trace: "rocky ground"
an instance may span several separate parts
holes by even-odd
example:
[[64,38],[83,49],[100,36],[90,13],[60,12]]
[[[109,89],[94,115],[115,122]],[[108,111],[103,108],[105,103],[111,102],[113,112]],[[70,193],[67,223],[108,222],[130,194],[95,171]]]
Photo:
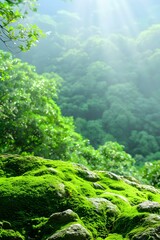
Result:
[[4,155],[0,157],[0,239],[5,240],[21,240],[25,239],[46,240],[118,240],[155,240],[160,239],[160,191],[150,186],[141,184],[135,179],[122,177],[106,171],[92,171],[81,165],[68,162],[49,160],[31,156]]

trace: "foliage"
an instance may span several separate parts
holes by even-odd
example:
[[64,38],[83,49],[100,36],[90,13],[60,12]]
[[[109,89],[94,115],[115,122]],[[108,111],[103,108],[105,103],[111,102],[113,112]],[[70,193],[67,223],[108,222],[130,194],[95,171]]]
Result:
[[100,164],[102,169],[105,169],[118,174],[132,176],[135,174],[136,174],[136,170],[134,166],[135,160],[131,157],[132,156],[124,151],[124,146],[121,145],[115,142],[106,142],[102,147],[101,145],[98,149],[99,154],[100,153],[102,160],[101,164]]
[[[0,115],[0,128],[1,132],[0,143],[0,152],[5,153],[32,154],[53,159],[69,160],[75,162],[87,165],[94,169],[98,169],[109,170],[119,174],[132,175],[134,168],[134,161],[129,154],[125,153],[122,146],[117,143],[108,142],[103,146],[96,150],[91,146],[88,140],[84,140],[79,134],[75,132],[73,122],[71,118],[65,117],[62,116],[59,108],[53,99],[57,99],[57,89],[62,80],[58,75],[51,73],[40,75],[37,74],[34,67],[22,62],[18,59],[13,59],[9,53],[1,52],[1,63],[2,63],[0,87],[0,94],[1,102],[0,106],[1,110]],[[98,124],[96,130],[94,121],[90,121],[91,134],[95,134],[98,129]],[[100,132],[99,139],[103,136]]]
[[[131,153],[136,160],[136,165],[142,166],[145,161],[158,160],[160,151],[159,124],[160,111],[159,100],[159,46],[156,40],[159,33],[159,24],[147,27],[135,35],[125,31],[121,28],[117,31],[114,27],[112,32],[107,30],[102,31],[101,26],[91,23],[87,23],[87,32],[84,26],[84,20],[80,12],[58,11],[53,17],[34,15],[28,20],[37,24],[46,32],[47,38],[41,40],[37,48],[33,49],[21,58],[31,61],[36,66],[39,72],[50,72],[41,76],[36,73],[34,67],[24,64],[19,59],[14,59],[8,54],[0,53],[0,88],[0,96],[2,100],[0,107],[0,128],[3,135],[0,139],[0,152],[28,153],[51,158],[65,159],[88,164],[95,169],[106,169],[123,174],[135,174],[134,161],[124,150],[120,144],[124,145],[127,152]],[[29,9],[34,10],[34,2],[28,1],[28,8],[20,12],[20,6],[24,6],[24,1],[18,0],[13,2],[5,0],[1,5],[0,14],[6,14],[2,21],[6,29],[10,29],[13,40],[17,38],[12,32],[13,30],[18,36],[22,36],[16,29],[18,18],[27,16]],[[60,110],[55,101],[57,102],[65,116],[74,116],[77,131],[89,140],[85,140],[75,132],[73,120],[62,116]],[[61,79],[51,71],[58,72],[65,80],[62,85],[59,99],[57,99],[57,88]],[[13,19],[9,17],[12,12],[15,23],[9,26]],[[107,143],[113,141],[119,143]]]
[[0,106],[0,129],[1,133],[0,142],[0,153],[19,153],[26,152],[41,156],[44,156],[48,158],[61,159],[70,159],[72,152],[77,151],[81,146],[85,146],[85,142],[82,140],[81,136],[74,131],[73,119],[62,116],[59,108],[54,101],[57,96],[57,89],[62,79],[57,75],[53,73],[40,75],[37,74],[34,67],[22,62],[18,59],[13,59],[10,54],[1,52],[0,51],[1,61],[1,66],[0,97],[1,101]]
[[[139,212],[140,204],[150,200],[157,204],[153,212],[159,214],[159,191],[150,186],[141,185],[131,176],[135,176],[141,180],[140,173],[135,167],[135,160],[124,149],[123,145],[108,140],[118,140],[127,146],[137,158],[137,163],[145,157],[149,160],[156,159],[158,161],[147,163],[141,170],[143,178],[152,185],[159,187],[160,176],[159,147],[160,140],[158,133],[159,106],[158,101],[160,92],[156,88],[158,81],[156,75],[152,79],[156,85],[149,89],[143,90],[144,82],[151,86],[150,78],[143,75],[145,79],[141,83],[138,75],[143,73],[144,65],[137,51],[133,53],[129,48],[138,49],[143,52],[150,76],[155,72],[154,61],[158,67],[159,55],[159,49],[152,49],[153,52],[146,53],[145,47],[142,43],[145,37],[148,45],[158,35],[159,25],[152,29],[155,35],[154,37],[150,31],[139,36],[137,42],[133,39],[119,35],[112,35],[107,38],[99,34],[92,36],[91,31],[85,39],[86,32],[82,29],[80,34],[75,37],[69,36],[67,32],[75,34],[81,20],[76,14],[72,14],[62,11],[59,15],[61,19],[58,23],[49,19],[48,24],[55,29],[57,24],[59,29],[54,39],[50,38],[53,47],[48,58],[47,50],[42,60],[36,54],[34,61],[38,59],[38,68],[41,69],[39,62],[48,59],[45,66],[49,73],[37,74],[34,67],[4,52],[0,51],[0,154],[7,154],[0,157],[1,214],[0,219],[0,238],[24,239],[24,236],[36,239],[44,239],[59,229],[63,229],[62,224],[48,225],[50,219],[49,215],[54,212],[72,209],[76,212],[77,222],[88,229],[92,233],[90,239],[121,239],[130,237],[143,236],[144,231],[148,238],[153,235],[148,227],[152,226],[151,230],[159,231],[159,216],[148,213],[154,209],[142,209],[143,213]],[[21,25],[9,26],[12,22],[26,16],[27,12],[21,13],[18,9],[23,2],[22,0],[12,1],[6,0],[1,3],[0,17],[5,16],[2,20],[0,38],[6,44],[7,39],[24,43],[19,45],[20,50],[27,50],[40,35],[35,28],[28,30]],[[98,149],[94,149],[81,135],[75,132],[73,119],[69,117],[63,117],[59,108],[56,103],[58,89],[62,80],[58,75],[52,72],[53,68],[66,79],[61,95],[60,104],[66,115],[73,115],[76,121],[78,131],[83,133]],[[62,19],[70,26],[72,22],[76,21],[74,28],[66,31]],[[134,67],[131,67],[138,59],[141,63],[140,68],[133,71]],[[68,163],[50,159],[69,160],[75,163]],[[97,172],[91,171],[81,164],[88,165]],[[39,159],[33,155],[49,158],[50,160]],[[55,50],[56,57],[51,56]],[[126,180],[122,175],[128,176]],[[10,155],[14,153],[22,155]],[[8,218],[10,222],[3,220]],[[72,223],[66,223],[68,227]]]
[[0,238],[5,240],[12,239],[20,240],[24,240],[24,236],[22,236],[18,231],[14,232],[16,231],[10,229],[8,230],[0,229]]
[[[62,85],[57,102],[65,116],[73,116],[75,121],[77,131],[89,140],[96,149],[107,141],[115,141],[125,146],[126,151],[130,153],[137,161],[137,165],[142,165],[144,161],[160,151],[159,124],[160,111],[159,98],[159,51],[158,42],[155,44],[159,31],[159,24],[155,24],[152,28],[150,23],[142,27],[140,20],[136,14],[138,32],[134,34],[126,30],[133,23],[123,23],[117,30],[114,25],[111,31],[107,27],[107,22],[105,27],[97,24],[95,15],[94,22],[87,22],[79,8],[76,13],[69,11],[57,11],[51,16],[44,16],[40,15],[32,16],[31,20],[41,27],[47,34],[46,39],[41,40],[37,47],[33,49],[24,56],[21,55],[22,59],[29,61],[37,67],[39,73],[56,71],[65,80]],[[132,3],[133,11],[136,9],[136,4]],[[93,19],[89,12],[87,19]],[[93,5],[90,9],[94,9]],[[159,19],[158,15],[155,16]],[[129,4],[129,1],[125,1]]]
[[28,13],[29,10],[36,11],[36,5],[35,7],[36,0],[27,0],[29,1],[19,0],[14,1],[10,0],[5,0],[0,2],[0,41],[2,41],[6,46],[8,48],[13,51],[14,49],[18,50],[18,48],[22,51],[24,51],[29,50],[31,46],[33,46],[42,34],[42,31],[35,25],[30,26],[28,25],[24,26],[23,22],[21,20],[25,18]]
[[149,184],[157,187],[160,188],[160,160],[156,160],[158,161],[148,162],[147,161],[142,169],[142,177],[147,180]]

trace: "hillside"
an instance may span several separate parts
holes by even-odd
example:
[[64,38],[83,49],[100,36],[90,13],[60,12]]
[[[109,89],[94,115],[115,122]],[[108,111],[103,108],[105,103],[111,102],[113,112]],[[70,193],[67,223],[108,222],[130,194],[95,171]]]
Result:
[[134,179],[122,177],[107,171],[91,171],[82,165],[70,162],[47,160],[42,158],[30,156],[6,155],[0,155],[0,212],[0,239],[4,240],[8,239],[17,240],[27,239],[70,240],[94,240],[115,240],[145,240],[155,240],[160,239],[160,191],[148,185],[142,185]]
[[153,1],[149,0],[144,3],[144,1],[122,0],[116,1],[110,0],[101,2],[97,0],[79,0],[70,1],[48,0],[39,2],[40,6],[36,14],[29,16],[26,22],[36,24],[46,33],[46,37],[39,40],[39,42],[36,47],[32,48],[26,53],[17,54],[17,57],[34,65],[39,73],[48,73],[55,72],[63,79],[58,89],[58,98],[56,102],[60,108],[64,116],[70,116],[74,118],[76,129],[84,138],[88,139],[93,147],[97,149],[108,141],[115,141],[125,146],[126,151],[134,157],[137,165],[143,165],[143,162],[148,162],[160,159],[160,148],[159,127],[160,109],[159,100],[160,92],[159,81],[160,45],[158,40],[160,37],[160,20],[159,15],[160,9],[160,5],[158,0]]

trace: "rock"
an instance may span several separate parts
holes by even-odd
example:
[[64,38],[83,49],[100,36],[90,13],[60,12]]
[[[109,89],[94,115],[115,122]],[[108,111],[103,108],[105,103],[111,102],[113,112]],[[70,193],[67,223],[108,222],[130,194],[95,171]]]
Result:
[[[79,240],[103,240],[119,239],[138,240],[154,240],[159,239],[160,225],[160,191],[150,186],[140,184],[134,178],[125,178],[109,172],[103,171],[92,171],[85,167],[74,163],[55,160],[47,160],[36,157],[14,156],[7,156],[0,156],[0,164],[1,168],[4,172],[4,176],[0,178],[0,238],[5,239],[24,239],[28,236],[36,240],[42,239]],[[6,228],[4,220],[12,224],[7,223]],[[34,175],[37,173],[42,173],[39,175]],[[14,230],[10,227],[13,226]]]
[[156,193],[160,194],[160,191],[152,186],[147,185],[143,184],[140,184],[135,178],[131,177],[129,177],[123,178],[125,177],[122,178],[124,182],[138,189],[139,190],[143,191],[144,190],[150,191],[152,193]]
[[95,173],[91,171],[87,170],[79,170],[78,173],[78,175],[86,180],[93,182],[95,182],[99,180],[100,179],[98,175]]
[[104,198],[90,198],[89,201],[93,204],[95,208],[95,213],[96,211],[99,215],[103,216],[103,220],[101,226],[101,227],[103,226],[105,228],[110,229],[113,223],[117,217],[120,213],[120,212],[117,206],[112,203]]
[[[143,190],[141,191],[145,190],[150,191],[152,193],[156,193],[160,194],[160,191],[154,187],[149,185],[141,184],[137,181],[133,179],[135,178],[131,178],[130,178],[126,177],[128,178],[123,178],[123,181],[132,186],[137,188],[139,190]],[[132,181],[130,180],[132,179]]]
[[80,224],[74,224],[64,229],[59,231],[48,238],[47,240],[63,240],[61,239],[66,240],[91,240],[92,238],[92,237],[88,231]]
[[119,201],[127,203],[127,205],[131,205],[130,204],[127,198],[119,194],[118,194],[111,192],[104,192],[103,197],[104,195],[105,199],[109,199],[113,197],[117,198],[117,201],[119,198]]
[[61,198],[65,197],[66,196],[65,185],[63,183],[59,183],[57,186],[57,196]]
[[154,214],[150,214],[145,218],[145,222],[150,225],[153,224],[155,224],[160,223],[160,215]]
[[93,183],[93,187],[96,189],[99,189],[104,190],[105,188],[101,185],[97,183]]
[[97,212],[99,212],[103,210],[107,211],[114,214],[118,215],[119,211],[116,205],[113,204],[109,201],[104,198],[89,198],[88,200],[92,202],[92,203],[95,207]]
[[141,203],[137,206],[137,210],[140,212],[144,212],[159,213],[160,211],[160,204],[156,202],[148,201],[146,201]]
[[124,180],[126,179],[132,182],[138,183],[139,184],[140,183],[135,177],[131,176],[126,176],[121,178]]
[[118,181],[121,180],[122,177],[117,175],[117,174],[110,172],[106,172],[106,174],[105,175],[110,178]]
[[49,218],[48,223],[52,223],[56,222],[60,223],[64,223],[64,224],[75,221],[78,219],[78,215],[70,209],[69,209],[67,210],[66,210],[62,212],[53,213]]
[[34,175],[35,176],[41,176],[47,174],[56,175],[57,173],[57,171],[53,168],[49,167],[51,168],[41,169],[40,171],[36,171]]
[[139,189],[141,189],[142,188],[140,184],[134,181],[132,181],[128,179],[124,178],[123,181],[128,184]]
[[129,238],[129,239],[136,240],[160,240],[160,226],[158,226],[154,228],[150,227],[140,232],[133,234],[134,233],[128,234]]
[[50,174],[57,174],[57,171],[53,168],[51,167],[47,169]]
[[146,190],[149,191],[153,193],[157,193],[160,194],[160,191],[154,187],[153,186],[145,185],[139,185],[142,186],[138,189],[142,190]]
[[79,169],[83,170],[88,171],[88,168],[85,166],[79,163],[73,163],[73,165],[77,170],[81,170]]

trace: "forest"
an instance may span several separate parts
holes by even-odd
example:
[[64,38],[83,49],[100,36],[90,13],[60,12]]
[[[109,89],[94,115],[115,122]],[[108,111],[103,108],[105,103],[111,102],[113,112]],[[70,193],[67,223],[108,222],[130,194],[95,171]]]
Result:
[[[160,115],[159,94],[160,96],[159,79],[160,45],[159,41],[160,31],[159,16],[160,4],[156,1],[148,1],[146,5],[142,2],[138,4],[133,1],[103,1],[100,5],[94,0],[80,3],[76,1],[70,2],[57,1],[52,2],[48,0],[47,5],[41,0],[38,4],[36,12],[30,11],[19,28],[19,33],[13,31],[14,27],[10,26],[7,31],[10,35],[11,41],[4,39],[6,32],[2,31],[1,46],[1,78],[0,85],[1,111],[0,122],[1,134],[0,145],[1,153],[27,153],[54,159],[61,159],[78,161],[88,165],[95,169],[102,169],[107,168],[119,173],[138,175],[140,170],[142,175],[146,179],[152,168],[155,173],[159,169],[160,149],[159,124]],[[23,27],[33,23],[32,32],[27,32],[29,39],[24,45]],[[114,152],[121,155],[123,160],[116,156]],[[156,185],[159,181],[156,175]],[[32,46],[36,41],[36,46]]]
[[0,5],[0,204],[0,240],[160,240],[160,108],[159,102],[160,98],[159,68],[160,60],[160,4],[159,0],[16,0],[1,0]]
[[40,14],[34,15],[30,17],[30,21],[35,23],[47,34],[46,38],[42,39],[36,47],[31,49],[28,53],[20,55],[21,59],[28,62],[36,67],[37,71],[41,74],[45,72],[55,72],[63,78],[59,91],[59,96],[57,102],[64,116],[73,116],[76,129],[84,138],[89,139],[90,143],[95,149],[109,141],[116,142],[125,146],[125,150],[135,158],[137,165],[141,165],[145,162],[159,159],[160,155],[159,120],[160,116],[159,95],[159,75],[160,47],[159,39],[160,29],[158,9],[160,9],[160,4],[156,1],[148,1],[148,5],[134,3],[136,1],[115,1],[111,4],[107,3],[105,11],[100,5],[96,6],[96,1],[92,1],[87,5],[88,11],[83,0],[80,7],[76,0],[75,3],[71,3],[70,10],[67,2],[54,11],[47,13],[47,9],[40,9]]

